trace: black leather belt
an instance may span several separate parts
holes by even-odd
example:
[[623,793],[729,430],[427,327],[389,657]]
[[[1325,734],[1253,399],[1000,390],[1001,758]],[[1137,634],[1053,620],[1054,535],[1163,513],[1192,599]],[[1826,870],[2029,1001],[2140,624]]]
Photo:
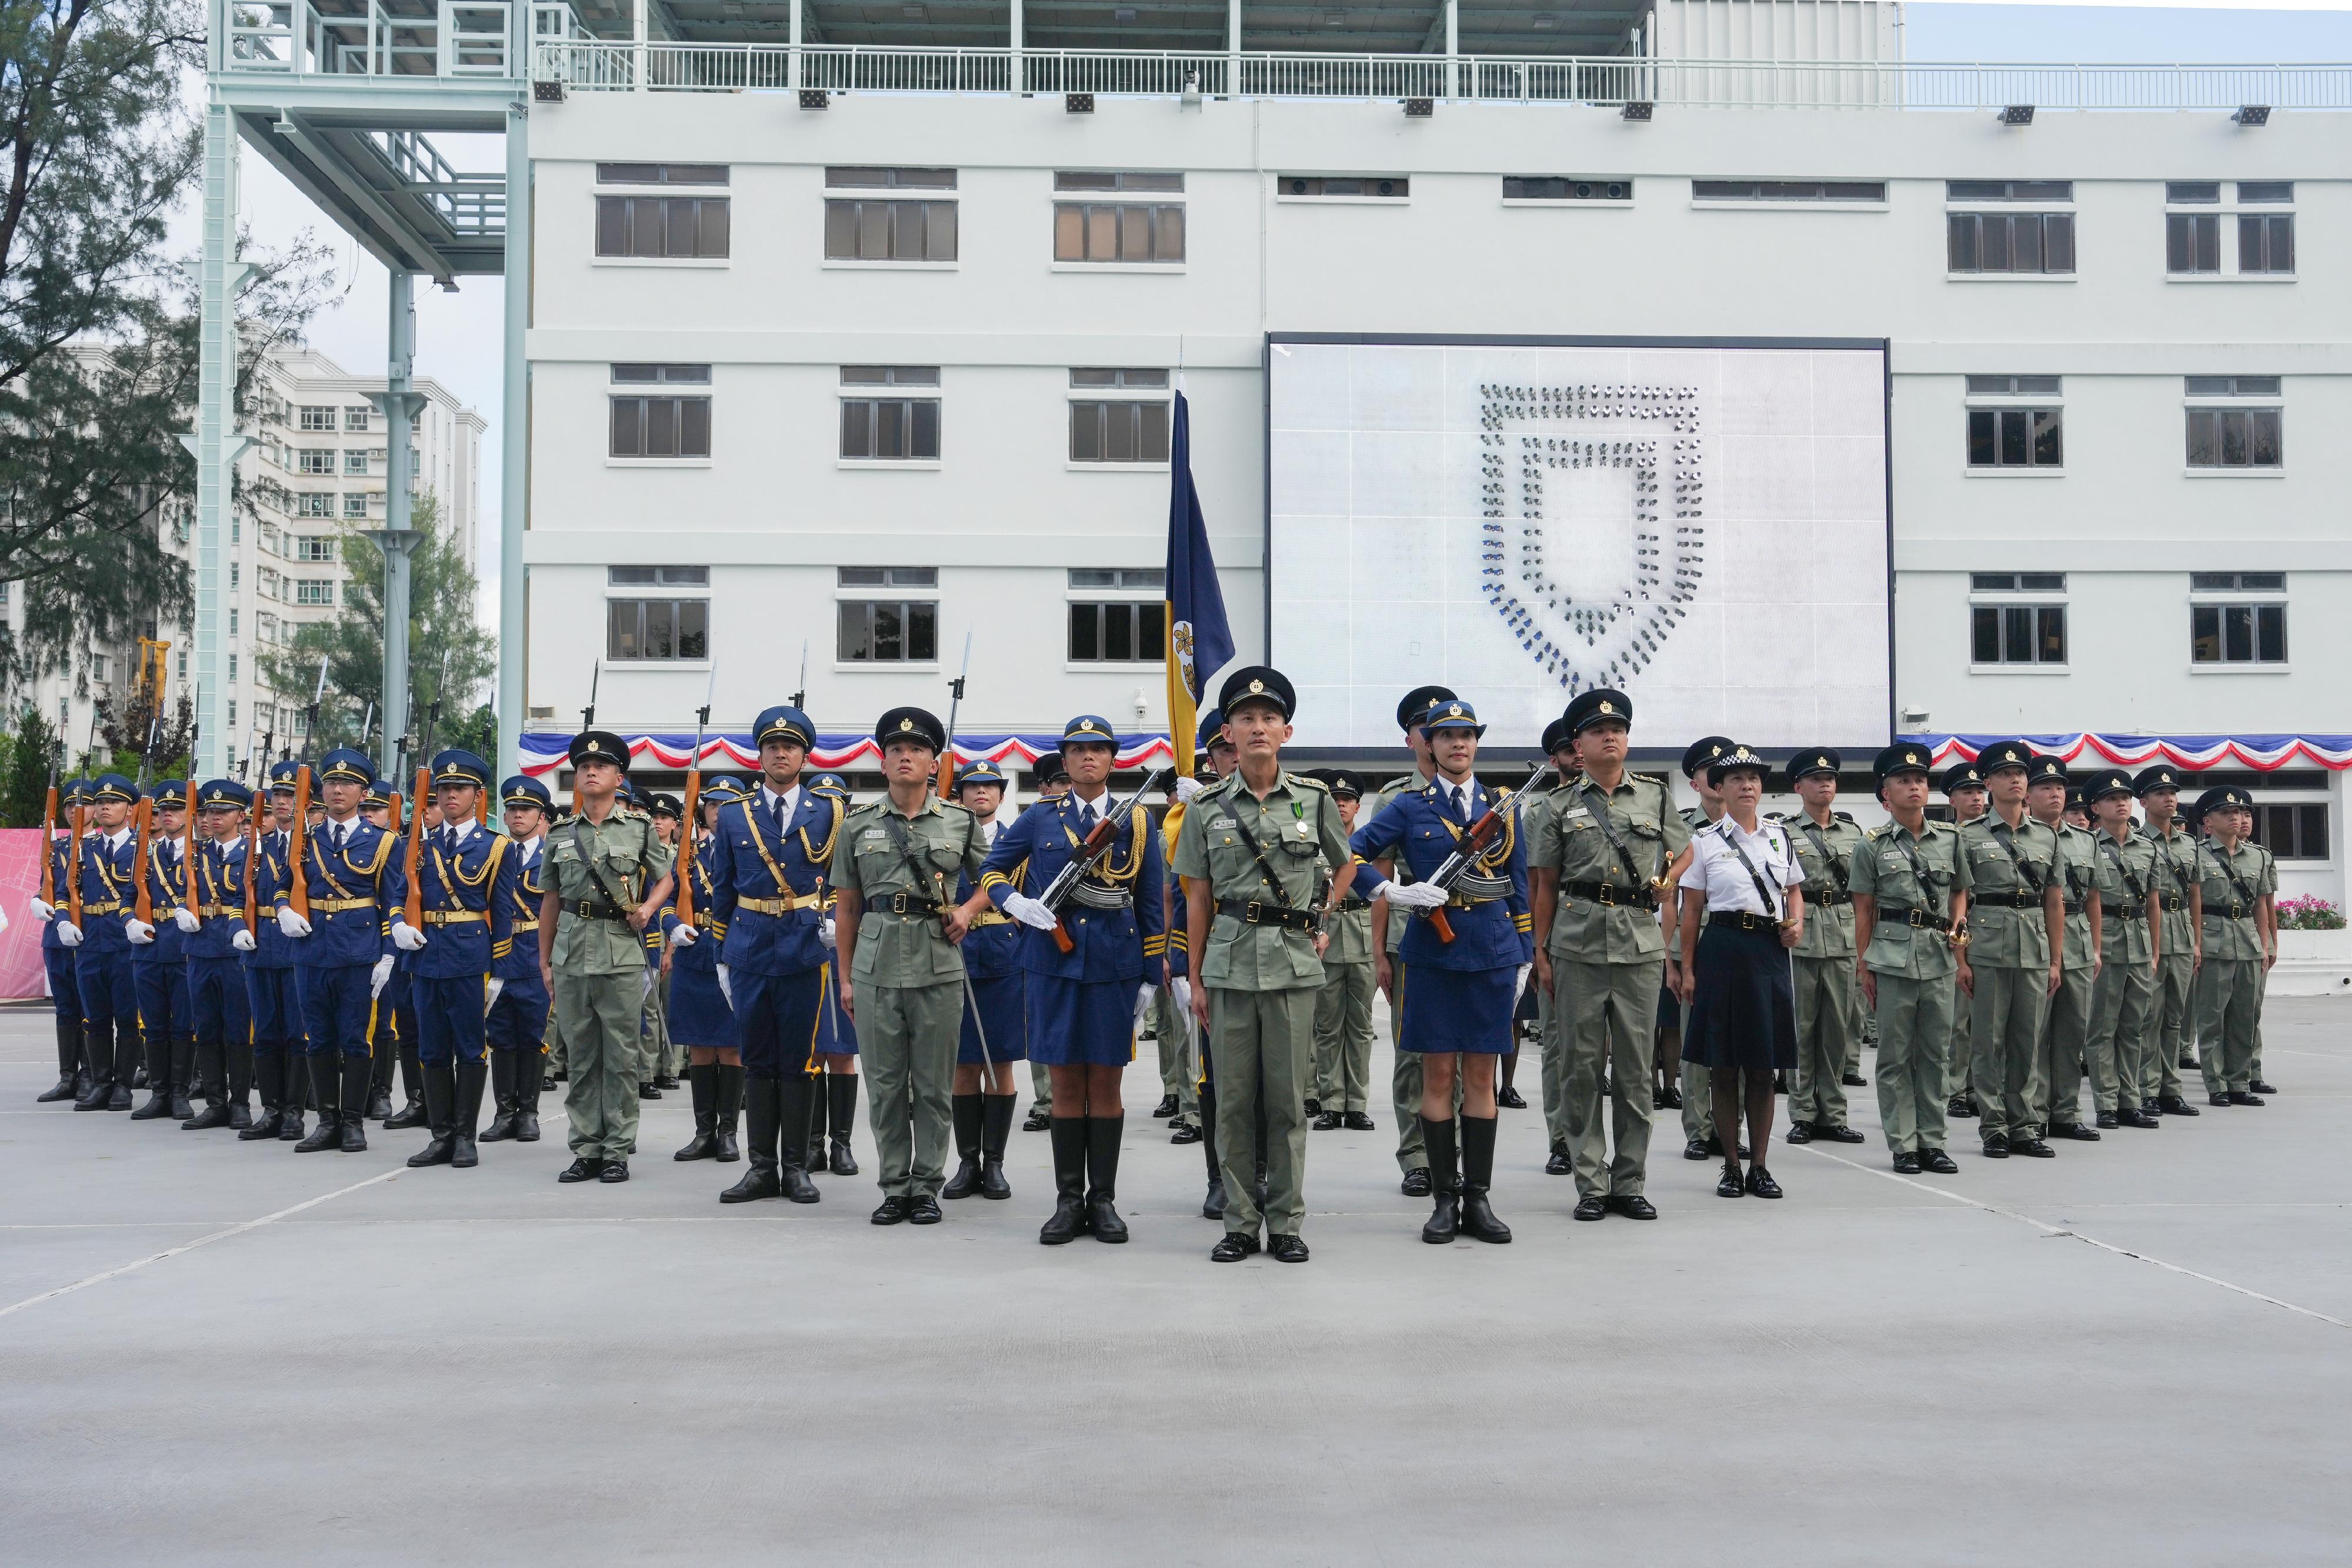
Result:
[[1833,907],[1852,904],[1854,897],[1849,889],[1834,889],[1811,897],[1811,902],[1818,907]]
[[628,915],[605,900],[583,897],[562,905],[564,912],[580,918],[627,923]]
[[2069,916],[2084,914],[2087,906],[2087,901],[2076,900],[2062,900],[2063,912]]
[[1882,903],[1877,905],[1877,915],[1880,920],[1897,922],[1914,928],[1934,930],[1948,934],[1951,929],[1951,922],[1938,917],[1929,911],[1915,906],[1893,905]]
[[1339,911],[1344,913],[1366,910],[1370,907],[1370,901],[1350,894],[1343,897],[1338,907]]
[[900,892],[892,894],[887,899],[877,899],[870,907],[899,915],[919,915],[938,917],[944,914],[944,907],[934,901]]
[[1310,934],[1319,930],[1319,919],[1314,910],[1291,908],[1255,900],[1221,900],[1217,906],[1219,912],[1252,925],[1273,925]]
[[1749,912],[1723,910],[1709,912],[1706,924],[1711,926],[1725,927],[1748,932],[1775,932],[1781,928],[1780,923],[1771,916]]
[[2129,918],[2137,918],[2146,915],[2145,902],[2125,903],[2116,903],[2102,899],[2101,904],[2103,914],[2107,916],[2120,916]]
[[2185,895],[2168,893],[2161,895],[2161,907],[2166,913],[2179,912],[2186,907]]
[[2042,893],[2018,892],[1970,894],[1970,906],[1979,908],[1989,907],[2024,910],[2042,908],[2044,896]]
[[1622,887],[1605,882],[1579,881],[1560,883],[1560,893],[1570,896],[1582,898],[1608,907],[1624,907],[1654,910],[1657,906],[1655,893],[1648,884],[1636,887]]
[[2209,904],[2203,911],[2204,915],[2209,918],[2242,919],[2252,917],[2253,912],[2251,907],[2233,901],[2225,911]]

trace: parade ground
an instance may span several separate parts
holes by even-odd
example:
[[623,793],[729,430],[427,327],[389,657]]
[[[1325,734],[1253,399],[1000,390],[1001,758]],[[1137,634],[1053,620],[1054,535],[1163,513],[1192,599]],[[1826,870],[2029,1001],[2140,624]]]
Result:
[[563,1115],[551,1094],[543,1142],[485,1145],[478,1170],[404,1169],[425,1134],[370,1133],[365,1155],[315,1154],[32,1103],[55,1076],[47,1010],[0,1011],[0,1553],[11,1564],[257,1563],[2343,1563],[2352,1514],[2352,1174],[2336,1121],[2352,1109],[2352,1003],[2274,997],[2264,1024],[2272,1103],[2060,1147],[2055,1160],[1986,1162],[1955,1123],[1956,1177],[1898,1178],[1887,1168],[1870,1090],[1854,1092],[1866,1145],[1773,1149],[1786,1201],[1721,1200],[1664,1113],[1648,1183],[1660,1219],[1572,1224],[1573,1182],[1543,1175],[1541,1113],[1506,1111],[1495,1197],[1514,1245],[1421,1244],[1424,1202],[1400,1197],[1386,1103],[1376,1133],[1310,1134],[1307,1265],[1210,1265],[1199,1149],[1168,1146],[1150,1050],[1129,1075],[1124,1246],[1035,1244],[1051,1200],[1046,1136],[1013,1134],[1011,1202],[954,1202],[940,1227],[877,1228],[864,1110],[857,1177],[822,1176],[819,1206],[717,1204],[742,1167],[670,1161],[690,1127],[684,1093],[648,1106],[627,1185],[561,1186]]

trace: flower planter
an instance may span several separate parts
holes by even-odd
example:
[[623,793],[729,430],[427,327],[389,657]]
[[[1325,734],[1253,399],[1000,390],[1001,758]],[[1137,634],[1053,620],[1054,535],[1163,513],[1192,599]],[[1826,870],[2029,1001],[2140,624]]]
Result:
[[2283,930],[2279,933],[2280,958],[2269,979],[2269,992],[2278,996],[2352,995],[2352,928],[2323,931]]

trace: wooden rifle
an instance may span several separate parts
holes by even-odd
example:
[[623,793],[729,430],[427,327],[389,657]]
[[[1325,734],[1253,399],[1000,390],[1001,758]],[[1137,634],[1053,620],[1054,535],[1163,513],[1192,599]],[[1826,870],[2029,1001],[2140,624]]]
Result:
[[[423,905],[420,873],[422,855],[425,804],[431,797],[431,747],[441,707],[441,695],[436,685],[436,695],[428,709],[423,743],[418,751],[419,765],[413,775],[413,808],[408,821],[403,864],[406,885],[403,915],[412,932],[424,933]],[[391,796],[391,819],[396,826],[400,821],[401,800],[396,791]],[[446,650],[445,643],[444,657],[445,669]]]
[[310,911],[306,867],[308,831],[307,817],[311,793],[310,753],[318,732],[320,709],[329,662],[323,655],[312,701],[309,706],[305,738],[296,777],[294,808],[289,829],[288,862],[289,873],[289,908],[307,922]]
[[58,801],[58,764],[53,751],[45,800],[42,846],[43,862],[40,899],[54,910],[56,904],[55,854]]
[[680,825],[680,839],[676,864],[676,916],[680,925],[691,926],[694,921],[692,870],[699,828],[698,811],[702,750],[715,690],[716,662],[714,658],[707,686],[705,703],[698,711],[698,728],[685,781]]
[[152,802],[148,791],[152,747],[158,718],[152,718],[146,747],[142,750],[137,785],[137,799],[134,810],[134,859],[136,887],[133,903],[133,916],[142,924],[152,925],[153,911],[150,875],[152,849]]
[[[1468,873],[1480,856],[1492,849],[1515,808],[1505,802],[1517,800],[1550,766],[1548,759],[1538,763],[1521,789],[1503,797],[1491,797],[1488,808],[1457,837],[1455,849],[1426,881],[1448,893]],[[1426,918],[1442,943],[1450,944],[1456,938],[1442,904],[1426,911]]]
[[956,747],[955,738],[958,713],[968,676],[973,633],[968,630],[960,674],[950,683],[950,707],[946,728],[946,743],[942,748],[938,767],[938,793],[942,800],[952,800]]
[[1113,852],[1130,815],[1145,793],[1153,789],[1163,769],[1152,769],[1132,794],[1118,803],[1094,825],[1070,859],[1039,898],[1056,917],[1056,923],[1050,933],[1060,953],[1073,952],[1076,945],[1060,919],[1061,910],[1081,879]]
[[190,778],[186,784],[184,798],[186,851],[182,860],[182,906],[188,909],[201,929],[202,917],[195,868],[195,862],[199,849],[198,824],[198,787],[194,776],[195,770],[194,765],[195,747],[191,744]]

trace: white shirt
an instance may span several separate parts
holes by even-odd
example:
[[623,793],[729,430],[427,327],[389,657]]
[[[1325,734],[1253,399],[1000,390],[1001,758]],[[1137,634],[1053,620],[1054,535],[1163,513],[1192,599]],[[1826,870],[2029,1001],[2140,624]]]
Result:
[[794,784],[780,794],[763,780],[760,789],[761,812],[768,814],[772,824],[776,821],[779,805],[781,809],[781,820],[787,829],[795,818],[803,793],[802,786]]
[[456,827],[455,847],[459,850],[463,849],[480,826],[474,818],[467,817],[460,825],[444,821],[442,828],[432,831],[436,841],[443,831]]
[[1101,794],[1089,800],[1081,796],[1074,787],[1067,795],[1074,807],[1082,812],[1092,811],[1092,822],[1098,823],[1107,817],[1115,805],[1114,798],[1107,784]]
[[1767,883],[1778,891],[1801,884],[1804,879],[1784,827],[1759,818],[1758,831],[1748,834],[1728,815],[1693,834],[1691,862],[1678,881],[1681,887],[1703,893],[1709,911],[1740,911],[1782,920],[1787,918],[1785,892],[1776,893],[1777,908],[1767,906],[1734,845],[1735,841]]
[[1457,783],[1447,779],[1441,773],[1433,777],[1438,794],[1438,804],[1450,811],[1458,810],[1460,822],[1466,824],[1475,821],[1482,810],[1478,785],[1475,776]]

